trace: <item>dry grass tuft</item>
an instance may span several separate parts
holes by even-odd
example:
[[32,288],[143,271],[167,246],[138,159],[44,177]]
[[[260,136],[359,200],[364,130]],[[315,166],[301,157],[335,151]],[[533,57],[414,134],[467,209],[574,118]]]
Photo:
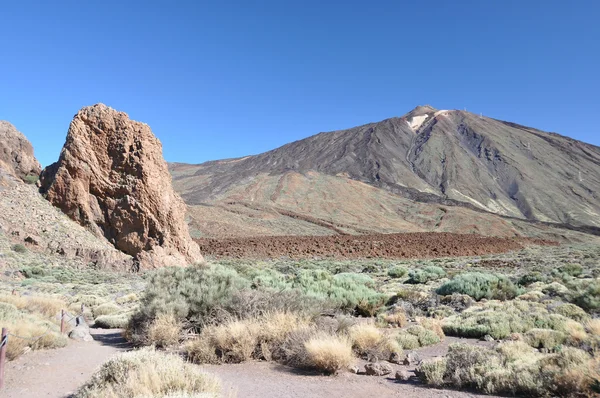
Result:
[[93,308],[93,313],[94,317],[97,317],[105,315],[111,315],[119,312],[123,309],[121,307],[111,302],[101,304]]
[[118,398],[180,396],[191,397],[219,397],[221,392],[221,383],[215,376],[203,372],[199,367],[186,363],[178,356],[161,353],[151,349],[143,349],[120,355],[106,362],[76,394],[75,398]]
[[148,329],[147,340],[148,344],[158,347],[167,347],[175,345],[179,343],[181,329],[181,325],[173,314],[161,314],[152,322]]
[[349,338],[321,333],[311,338],[304,343],[307,355],[308,366],[328,374],[335,374],[342,369],[347,368],[353,364],[354,360],[352,349],[352,345]]
[[19,310],[24,310],[31,313],[39,314],[47,318],[54,318],[60,313],[61,309],[65,309],[68,307],[65,301],[54,297],[44,296],[27,296],[3,295],[0,298],[0,302],[12,304]]
[[442,328],[442,321],[437,319],[429,318],[418,318],[417,321],[422,327],[433,332],[442,340],[444,339],[445,335]]
[[585,328],[589,334],[595,337],[600,337],[600,318],[596,319],[594,319],[590,320],[585,323]]

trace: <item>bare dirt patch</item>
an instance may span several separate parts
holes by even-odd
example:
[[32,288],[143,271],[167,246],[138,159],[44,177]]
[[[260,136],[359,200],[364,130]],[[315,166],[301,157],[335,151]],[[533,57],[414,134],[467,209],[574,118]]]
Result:
[[324,257],[343,258],[430,258],[483,255],[501,253],[522,249],[526,245],[536,244],[541,245],[559,245],[555,242],[523,238],[508,238],[488,237],[472,234],[430,233],[406,233],[400,234],[352,235],[324,236],[282,236],[220,239],[196,239],[204,255],[215,257],[246,258],[270,258],[277,257],[306,258]]

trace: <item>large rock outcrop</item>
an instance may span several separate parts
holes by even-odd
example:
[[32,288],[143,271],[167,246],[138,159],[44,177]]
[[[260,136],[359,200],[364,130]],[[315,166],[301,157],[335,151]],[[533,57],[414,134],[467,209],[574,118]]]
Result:
[[33,147],[26,137],[21,133],[10,123],[6,121],[0,121],[0,169],[13,176],[25,180],[28,176],[36,180],[41,171],[41,167],[34,155]]
[[186,205],[173,190],[167,164],[163,158],[161,144],[146,124],[130,120],[128,115],[101,104],[80,109],[69,126],[67,138],[58,162],[45,169],[41,177],[42,191],[50,202],[98,236],[104,236],[118,249],[136,258],[141,268],[152,268],[171,265],[181,265],[203,260],[198,247],[191,239],[185,219]]

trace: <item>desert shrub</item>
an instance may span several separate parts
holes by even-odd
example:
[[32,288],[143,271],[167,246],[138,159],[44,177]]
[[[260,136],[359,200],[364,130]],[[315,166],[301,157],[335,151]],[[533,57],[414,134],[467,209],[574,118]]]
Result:
[[396,339],[398,343],[403,349],[410,350],[420,348],[420,345],[418,337],[414,335],[407,333],[399,333],[396,337]]
[[253,358],[270,360],[275,358],[279,359],[282,354],[278,351],[290,333],[300,328],[309,327],[310,324],[308,318],[292,313],[279,313],[266,314],[257,318],[241,320],[231,320],[223,324],[210,326],[203,329],[199,337],[186,345],[186,352],[190,360],[199,363],[234,363],[246,361]]
[[568,303],[564,303],[557,306],[553,309],[553,312],[574,320],[580,322],[582,322],[589,318],[589,315],[581,308],[573,304]]
[[541,290],[543,293],[553,297],[567,298],[571,293],[569,289],[565,286],[557,282],[553,282],[543,286],[542,285]]
[[46,318],[53,318],[59,314],[61,310],[67,308],[66,302],[58,298],[46,296],[27,296],[3,295],[0,298],[0,302],[13,304],[17,309],[26,311],[34,314],[38,314]]
[[143,349],[119,355],[107,361],[75,395],[76,398],[119,398],[142,397],[164,397],[178,394],[188,397],[219,397],[221,393],[221,384],[217,378],[204,372],[199,367],[185,363],[180,357],[155,351],[151,349]]
[[439,338],[440,340],[444,338],[445,336],[444,331],[443,333],[442,323],[441,321],[437,319],[427,318],[420,318],[417,320],[420,326],[435,333]]
[[115,300],[117,304],[121,305],[126,304],[127,304],[138,301],[139,299],[138,295],[135,293],[131,293],[119,297]]
[[123,313],[119,314],[103,315],[97,317],[94,322],[94,327],[106,329],[123,328],[127,327],[131,317],[131,313]]
[[525,333],[524,337],[526,342],[531,346],[535,348],[541,348],[554,349],[565,342],[567,337],[564,333],[557,331],[549,329],[531,329]]
[[23,179],[24,182],[31,185],[35,185],[39,179],[39,176],[35,175],[27,174]]
[[480,300],[484,298],[489,299],[507,300],[512,299],[517,296],[519,292],[515,285],[506,277],[502,275],[498,275],[476,272],[466,273],[457,275],[437,289],[437,293],[444,296],[450,295],[456,293],[468,295],[476,300]]
[[352,350],[352,345],[348,339],[342,336],[330,335],[322,333],[312,337],[304,343],[307,356],[307,360],[306,365],[311,368],[321,371],[327,374],[336,374],[339,370],[347,368],[354,362],[354,358]]
[[587,287],[584,292],[580,294],[574,299],[574,303],[585,310],[589,312],[597,312],[600,308],[600,283],[597,279]]
[[216,310],[230,304],[235,292],[249,288],[250,282],[238,275],[235,271],[218,266],[208,267],[164,268],[152,274],[140,304],[139,310],[133,315],[128,327],[127,335],[135,344],[144,344],[152,322],[160,316],[169,316],[173,319],[184,321],[199,331],[203,325],[213,323]]
[[11,248],[14,252],[19,253],[25,253],[27,252],[27,248],[22,244],[16,244],[11,247]]
[[518,284],[522,286],[528,286],[534,283],[539,282],[546,282],[548,279],[545,275],[538,271],[532,271],[521,276],[518,281]]
[[423,362],[417,369],[415,373],[420,380],[425,383],[433,386],[438,387],[443,386],[445,382],[444,379],[447,369],[447,363],[445,358],[440,358]]
[[571,264],[566,264],[557,269],[560,273],[568,275],[573,277],[577,277],[581,275],[583,271],[583,267],[579,264],[569,263]]
[[435,281],[442,278],[447,274],[443,268],[436,266],[427,266],[425,267],[411,270],[409,273],[409,278],[408,283],[417,284],[423,284],[431,281]]
[[378,315],[378,322],[384,325],[389,325],[395,327],[404,327],[408,322],[406,314],[401,308],[395,308],[390,312]]
[[405,277],[408,273],[408,271],[405,267],[399,266],[395,266],[391,268],[390,268],[387,273],[389,277],[397,279],[397,278],[401,278]]
[[101,304],[93,308],[93,315],[96,317],[104,315],[111,315],[119,312],[123,309],[122,308],[114,303],[109,302],[107,303]]
[[358,355],[370,360],[389,359],[392,354],[402,354],[402,349],[396,340],[389,337],[374,325],[365,323],[359,323],[350,327],[348,334],[354,350]]
[[172,314],[159,314],[151,323],[148,329],[146,343],[158,347],[167,347],[175,345],[179,342],[181,331],[181,326],[176,317]]
[[9,342],[7,346],[7,360],[13,360],[23,354],[26,348],[34,350],[60,348],[67,345],[67,337],[61,334],[57,325],[34,316],[17,312],[14,306],[7,311],[7,304],[3,304],[3,308],[2,315],[8,318],[0,318],[3,327],[7,328],[11,334],[19,336],[24,338],[9,337]]
[[449,347],[445,363],[440,363],[435,366],[425,363],[417,370],[417,374],[425,383],[437,386],[443,385],[472,388],[491,394],[502,394],[536,396],[560,395],[565,396],[592,396],[598,377],[598,362],[584,351],[567,346],[554,354],[542,354],[520,341],[503,343],[492,349],[479,346],[456,344]]
[[447,335],[466,337],[482,337],[489,335],[496,339],[502,339],[513,333],[524,333],[532,329],[539,328],[550,329],[565,332],[565,328],[570,319],[558,314],[551,314],[544,305],[538,303],[518,300],[504,302],[492,301],[469,308],[461,313],[449,317],[444,320],[443,329]]
[[373,279],[367,275],[352,273],[341,273],[334,275],[324,270],[300,270],[291,282],[291,288],[298,289],[308,296],[318,298],[332,302],[336,306],[343,310],[355,310],[360,315],[371,316],[384,305],[388,297],[375,291],[375,283]]
[[397,337],[398,342],[402,348],[407,349],[413,349],[428,346],[439,343],[441,339],[434,331],[427,329],[420,325],[414,325],[400,332]]
[[566,347],[557,353],[544,359],[542,363],[544,373],[552,380],[551,391],[557,395],[564,396],[597,396],[600,391],[600,362],[597,358],[593,358],[586,352],[582,350],[570,347]]
[[105,298],[94,295],[84,294],[82,295],[77,295],[72,298],[71,302],[77,306],[80,306],[82,303],[86,307],[95,307],[107,302],[108,300]]
[[586,329],[588,333],[595,337],[600,337],[600,319],[594,319],[587,321],[585,324],[585,329]]

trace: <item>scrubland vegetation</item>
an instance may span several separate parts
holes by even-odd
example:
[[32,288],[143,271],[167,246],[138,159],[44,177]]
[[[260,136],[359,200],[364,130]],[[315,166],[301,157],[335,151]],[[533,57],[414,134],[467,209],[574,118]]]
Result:
[[[416,373],[421,382],[436,387],[466,388],[497,394],[584,396],[598,394],[600,357],[600,247],[590,246],[532,247],[516,253],[486,257],[396,261],[371,259],[346,261],[315,260],[209,261],[208,265],[161,269],[141,275],[118,276],[109,272],[38,267],[22,269],[9,283],[19,294],[0,296],[0,319],[16,327],[18,322],[56,326],[54,316],[63,306],[75,312],[84,304],[86,317],[98,327],[126,329],[125,336],[137,346],[177,352],[187,361],[185,372],[196,372],[196,364],[220,364],[259,360],[275,361],[289,366],[331,374],[344,372],[361,359],[371,361],[397,361],[410,351],[438,344],[449,336],[488,340],[490,345],[454,344],[443,359],[423,361]],[[162,351],[143,350],[134,362],[107,364],[79,396],[120,396],[115,391],[129,391],[107,375],[117,368],[128,374],[140,371],[139,361],[162,361]],[[54,345],[41,343],[31,349],[61,346],[59,334]],[[212,382],[199,376],[210,394]],[[200,391],[186,385],[176,391]],[[165,383],[179,384],[165,375]],[[159,364],[152,377],[162,373]],[[151,377],[141,374],[130,379]],[[179,358],[167,356],[168,362]]]

